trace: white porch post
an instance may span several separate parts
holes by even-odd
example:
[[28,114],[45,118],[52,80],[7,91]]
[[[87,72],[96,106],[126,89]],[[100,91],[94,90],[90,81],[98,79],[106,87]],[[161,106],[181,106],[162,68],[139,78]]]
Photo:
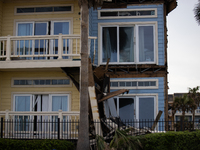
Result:
[[62,33],[59,34],[58,43],[58,59],[62,59],[63,46],[63,42]]
[[6,45],[6,61],[10,61],[11,49],[11,42],[10,35],[8,35]]

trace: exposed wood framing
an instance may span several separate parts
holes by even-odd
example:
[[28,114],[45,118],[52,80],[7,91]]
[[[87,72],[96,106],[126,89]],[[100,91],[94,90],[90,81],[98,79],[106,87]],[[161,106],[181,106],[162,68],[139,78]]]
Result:
[[[88,90],[89,94],[90,102],[92,113],[93,120],[96,122],[100,122],[100,118],[99,113],[97,100],[96,95],[95,89],[95,85],[94,80],[92,67],[91,60],[90,60],[88,71],[89,71],[88,74]],[[99,133],[101,136],[102,134],[101,124],[97,123],[94,123],[95,129],[95,133]]]

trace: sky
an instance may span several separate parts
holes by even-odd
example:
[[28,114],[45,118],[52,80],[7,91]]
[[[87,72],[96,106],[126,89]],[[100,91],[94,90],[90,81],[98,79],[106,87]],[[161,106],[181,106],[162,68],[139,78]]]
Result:
[[169,71],[168,77],[169,87],[168,94],[179,93],[187,93],[189,88],[194,88],[192,87],[200,86],[200,25],[198,25],[194,17],[194,12],[193,10],[198,1],[199,0],[178,0],[178,6],[167,16],[168,36],[168,73]]

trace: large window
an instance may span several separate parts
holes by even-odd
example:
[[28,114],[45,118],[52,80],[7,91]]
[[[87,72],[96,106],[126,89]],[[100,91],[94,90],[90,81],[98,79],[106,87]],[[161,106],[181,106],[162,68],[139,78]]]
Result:
[[[47,35],[58,35],[59,33],[66,34],[64,35],[69,34],[70,28],[70,22],[71,21],[68,20],[64,21],[49,21],[39,22],[35,21],[31,22],[17,22],[16,33],[17,36],[28,36]],[[16,44],[15,55],[36,55],[40,54],[43,55],[51,53],[49,54],[58,54],[58,40],[51,40],[43,38],[44,39],[36,40],[20,40],[16,41]],[[63,54],[68,53],[69,49],[69,40],[64,39],[63,42]],[[50,58],[44,57],[34,57],[34,59],[48,59]],[[29,58],[28,57],[25,59],[32,59],[31,57]],[[63,57],[67,59],[69,57]],[[51,59],[53,59],[52,56]]]
[[149,24],[145,25],[143,24],[123,25],[119,24],[121,25],[111,25],[101,26],[101,44],[100,42],[101,48],[101,62],[99,63],[106,63],[108,58],[110,58],[110,63],[113,64],[141,64],[143,63],[148,64],[156,63],[156,46],[155,37],[156,39],[155,32],[155,24]]
[[108,118],[112,116],[113,117],[118,117],[125,122],[127,121],[140,120],[149,120],[153,121],[155,118],[157,108],[156,107],[156,97],[154,96],[133,96],[127,97],[129,96],[126,96],[122,97],[117,97],[109,99],[108,100],[104,102],[105,110],[106,115]]
[[[69,95],[67,94],[15,94],[14,97],[13,110],[17,112],[17,111],[24,112],[40,112],[44,111],[45,112],[52,111],[56,111],[58,112],[60,110],[65,111],[69,111]],[[44,131],[44,133],[50,131],[57,131],[58,127],[57,124],[53,124],[49,125],[48,122],[50,121],[57,122],[58,117],[57,115],[49,116],[48,115],[44,116],[35,116],[28,114],[24,113],[24,115],[15,115],[14,120],[15,118],[14,125],[14,129],[16,132],[21,131],[34,131],[32,132]],[[64,132],[68,128],[66,124],[63,124],[62,129]],[[64,116],[63,119],[67,121],[68,118]],[[45,134],[42,135],[45,136]]]
[[15,95],[14,96],[14,105],[13,107],[14,111],[58,111],[60,110],[65,111],[69,111],[69,95],[67,94],[17,94]]

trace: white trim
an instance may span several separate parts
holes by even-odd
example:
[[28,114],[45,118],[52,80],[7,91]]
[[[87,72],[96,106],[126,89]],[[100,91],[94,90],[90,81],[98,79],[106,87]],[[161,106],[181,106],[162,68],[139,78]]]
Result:
[[30,22],[34,24],[36,22],[38,23],[43,22],[47,22],[51,21],[52,23],[52,21],[61,22],[69,22],[69,34],[73,34],[73,17],[69,17],[65,18],[47,18],[33,19],[35,18],[31,19],[14,19],[14,24],[13,29],[14,33],[13,31],[13,36],[17,36],[17,30],[16,32],[17,28],[17,24],[20,23],[30,23]]
[[49,98],[50,104],[49,102],[50,107],[49,105],[50,111],[52,111],[52,96],[68,96],[68,106],[67,111],[71,111],[71,106],[70,108],[71,104],[71,99],[70,94],[49,94]]
[[[110,64],[157,64],[158,66],[158,34],[157,21],[152,21],[150,22],[120,22],[102,23],[98,23],[98,40],[98,64],[101,65],[106,65],[106,62],[102,62],[102,29],[103,27],[107,27],[116,26],[114,27],[121,26],[134,26],[134,53],[135,59],[134,57],[134,62],[110,62]],[[139,55],[137,46],[140,44],[137,44],[138,39],[136,35],[138,35],[138,31],[137,27],[139,26],[153,26],[154,30],[154,62],[140,62],[137,59]],[[136,38],[136,42],[135,44],[135,40]]]
[[[48,95],[49,97],[50,102],[49,104],[49,108],[52,108],[50,107],[50,103],[52,103],[51,99],[52,101],[52,98],[51,97],[55,95],[57,96],[61,95],[62,96],[68,96],[68,111],[71,111],[71,92],[14,92],[12,93],[12,97],[11,110],[14,111],[15,111],[15,96],[30,96],[30,110],[31,112],[32,104],[32,96],[35,95]],[[50,110],[51,111],[53,109],[50,109]]]
[[[14,11],[14,15],[31,15],[46,14],[59,14],[70,13],[74,13],[74,4],[56,4],[52,5],[34,5],[20,6],[15,6]],[[57,6],[61,6],[59,7],[66,6],[71,6],[71,11],[67,11],[53,12],[39,12],[25,13],[17,13],[17,8],[27,8],[42,7],[55,7]]]
[[146,82],[150,81],[154,81],[156,82],[156,86],[137,86],[139,85],[135,86],[127,86],[129,87],[125,86],[126,87],[121,86],[115,87],[110,87],[110,89],[158,89],[159,87],[159,80],[157,79],[111,79],[110,82],[143,82],[148,81]]
[[13,97],[11,108],[11,110],[15,111],[15,97],[18,96],[30,96],[30,110],[31,112],[32,104],[32,95],[30,94],[14,94]]
[[67,67],[65,66],[70,67],[79,67],[81,66],[81,62],[79,61],[72,61],[70,58],[69,60],[63,59],[59,60],[55,59],[56,60],[38,60],[40,61],[35,60],[27,61],[29,60],[9,61],[1,61],[0,65],[0,69],[6,69],[27,68],[25,69],[30,68],[50,68]]
[[[27,87],[31,87],[29,88],[36,87],[72,87],[72,80],[71,82],[70,78],[66,77],[32,77],[34,78],[28,77],[28,78],[26,77],[22,78],[24,77],[16,78],[15,77],[11,79],[11,87],[22,87],[20,88]],[[53,84],[47,85],[14,85],[14,80],[55,80],[53,79],[57,80],[62,79],[68,79],[70,81],[69,85],[51,85]]]
[[134,109],[135,113],[134,117],[135,119],[139,119],[139,98],[149,97],[153,97],[154,99],[154,119],[155,119],[158,112],[158,94],[156,93],[149,93],[151,94],[147,93],[143,93],[145,94],[126,94],[122,95],[122,94],[118,96],[117,96],[113,98],[117,98],[117,112],[119,116],[119,108],[118,110],[119,102],[118,104],[119,98],[133,98],[134,100]]
[[[157,8],[144,8],[142,9],[116,9],[98,10],[98,19],[118,19],[123,18],[121,19],[130,18],[156,18],[157,16]],[[101,12],[119,12],[134,11],[147,11],[149,10],[153,10],[155,11],[155,15],[151,15],[135,16],[115,16],[105,17],[101,17]]]

